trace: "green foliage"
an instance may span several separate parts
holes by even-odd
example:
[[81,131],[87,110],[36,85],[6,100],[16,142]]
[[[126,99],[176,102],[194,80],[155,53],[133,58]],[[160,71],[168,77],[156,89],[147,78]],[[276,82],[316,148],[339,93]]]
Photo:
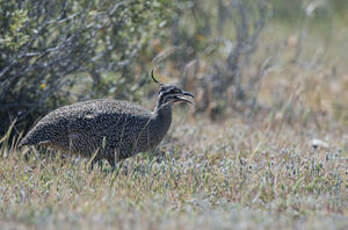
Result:
[[[94,1],[84,0],[74,1],[70,0],[58,1],[35,0],[17,1],[7,1],[1,0],[0,6],[0,118],[3,122],[0,126],[0,133],[4,133],[10,123],[11,119],[17,118],[17,122],[25,126],[32,123],[40,115],[59,105],[66,104],[72,93],[69,89],[78,83],[75,77],[82,73],[93,81],[93,88],[104,90],[104,95],[110,88],[119,87],[116,83],[104,85],[103,73],[108,72],[121,74],[128,85],[134,81],[133,68],[130,68],[138,58],[143,49],[151,43],[151,39],[161,35],[161,29],[171,17],[171,13],[177,4],[170,1],[150,1],[140,0],[118,1]],[[93,94],[85,95],[85,100],[99,94],[98,90]],[[126,94],[119,96],[126,98],[130,95]]]
[[[1,38],[0,43],[3,47],[8,47],[11,49],[15,49],[21,46],[27,42],[29,41],[29,35],[24,33],[23,30],[25,26],[29,19],[28,18],[27,12],[26,10],[18,9],[12,12],[6,11],[3,7],[2,10],[4,10],[4,14],[0,19],[2,23],[1,24],[1,33],[3,37]],[[13,13],[10,15],[8,14]]]

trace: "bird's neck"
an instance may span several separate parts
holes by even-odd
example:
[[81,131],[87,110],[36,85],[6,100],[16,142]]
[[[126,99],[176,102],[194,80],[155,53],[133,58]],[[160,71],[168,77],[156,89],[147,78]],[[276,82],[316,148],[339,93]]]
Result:
[[168,130],[170,126],[172,119],[172,105],[170,104],[164,105],[158,104],[155,109],[153,113],[153,121],[152,125],[157,126],[158,126],[157,129],[162,131],[163,133],[159,134],[164,136],[165,134]]
[[163,105],[159,103],[156,107],[154,111],[154,114],[155,118],[163,120],[170,120],[171,122],[172,112],[172,106],[171,104]]

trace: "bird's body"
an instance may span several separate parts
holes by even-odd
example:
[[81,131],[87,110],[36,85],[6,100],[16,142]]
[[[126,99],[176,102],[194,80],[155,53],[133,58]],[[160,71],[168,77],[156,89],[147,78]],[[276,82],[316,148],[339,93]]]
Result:
[[106,158],[111,163],[131,156],[138,152],[143,152],[149,150],[158,145],[165,135],[171,124],[171,104],[159,109],[158,113],[154,113],[140,106],[126,101],[110,100],[101,99],[81,102],[59,108],[55,110],[43,117],[21,142],[22,145],[43,145],[50,146],[67,151],[80,154],[84,156],[90,156],[97,152],[96,159]]
[[[157,105],[153,112],[133,103],[125,101],[103,99],[81,102],[59,108],[51,112],[42,118],[22,140],[19,146],[28,145],[39,145],[48,146],[88,157],[95,155],[95,160],[107,159],[112,166],[118,161],[129,157],[139,152],[151,150],[159,144],[167,132],[170,126],[172,118],[172,102],[189,100],[178,96],[180,89],[173,94],[172,86],[166,86],[161,85],[161,89]],[[192,94],[181,90],[182,95],[194,96]]]

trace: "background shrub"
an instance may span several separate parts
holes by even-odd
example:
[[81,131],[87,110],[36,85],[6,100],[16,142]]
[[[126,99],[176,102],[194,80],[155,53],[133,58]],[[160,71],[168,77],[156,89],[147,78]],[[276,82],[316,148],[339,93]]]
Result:
[[2,122],[0,126],[0,134],[3,134],[11,122],[16,119],[18,124],[25,126],[33,123],[39,116],[60,105],[67,104],[71,97],[71,88],[87,78],[91,80],[93,90],[87,95],[77,97],[92,98],[105,94],[116,85],[116,81],[109,82],[107,78],[102,78],[104,73],[119,73],[122,78],[122,84],[127,86],[120,97],[126,98],[131,91],[128,84],[133,82],[134,62],[141,63],[140,53],[154,37],[161,37],[161,28],[170,19],[171,11],[181,2],[173,4],[169,1],[147,1],[143,0],[125,1],[100,1],[78,0],[50,1],[42,0],[10,1],[0,0],[0,36],[1,40],[0,49],[0,118]]

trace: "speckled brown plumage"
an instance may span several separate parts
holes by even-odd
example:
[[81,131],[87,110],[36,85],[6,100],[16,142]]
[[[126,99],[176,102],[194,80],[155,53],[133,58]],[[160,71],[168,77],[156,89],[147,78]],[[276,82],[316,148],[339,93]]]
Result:
[[184,95],[193,96],[192,94],[183,91],[179,88],[175,86],[161,84],[157,105],[153,112],[135,104],[125,101],[112,100],[104,99],[81,102],[59,108],[49,113],[38,122],[20,142],[20,146],[27,145],[44,145],[89,157],[96,153],[94,160],[107,159],[112,166],[118,161],[126,158],[132,156],[137,153],[147,151],[157,146],[161,141],[167,132],[170,126],[172,118],[172,104],[177,101],[189,101],[182,96]]

